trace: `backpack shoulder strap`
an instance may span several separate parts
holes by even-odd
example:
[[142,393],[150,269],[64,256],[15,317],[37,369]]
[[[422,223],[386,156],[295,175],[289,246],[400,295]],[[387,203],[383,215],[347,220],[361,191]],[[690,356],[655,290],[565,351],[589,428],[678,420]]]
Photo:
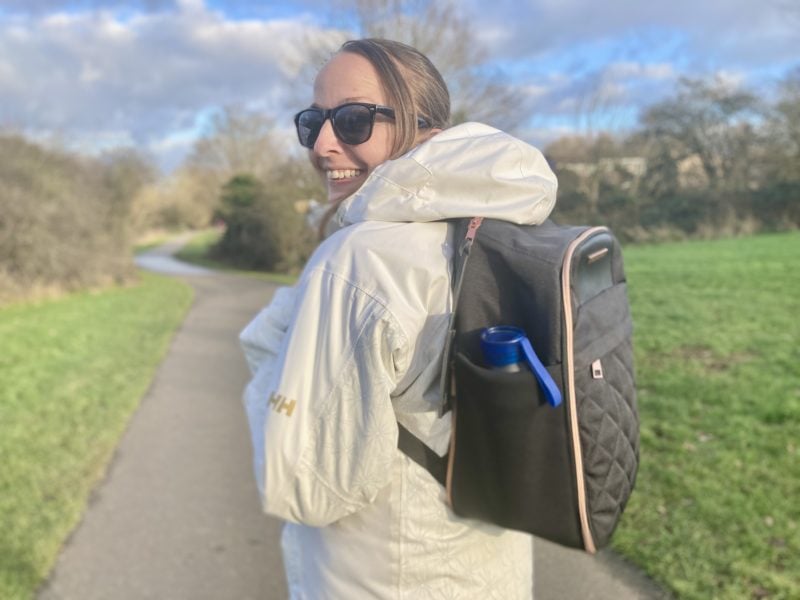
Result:
[[[456,327],[456,311],[459,301],[468,257],[477,232],[482,222],[482,216],[470,219],[462,238],[463,223],[466,219],[456,222],[454,264],[451,283],[453,291],[453,300],[447,335],[443,353],[440,384],[440,395],[442,399],[441,415],[448,411],[452,402],[452,390],[450,384]],[[446,479],[448,455],[440,456],[404,427],[398,423],[399,434],[397,447],[412,460],[427,470],[439,482],[446,487]]]
[[[467,224],[465,218],[456,222],[455,241],[455,251],[453,259],[453,274],[451,282],[453,294],[452,307],[442,359],[440,386],[440,395],[443,400],[441,404],[440,416],[444,414],[451,408],[453,391],[450,384],[453,363],[454,343],[456,332],[456,316],[464,280],[468,258],[478,230],[482,223],[484,217],[472,217]],[[466,229],[463,228],[466,222]]]
[[398,439],[398,448],[412,460],[425,469],[443,486],[446,487],[446,480],[448,459],[448,455],[440,456],[410,432],[402,425],[398,423],[399,436]]

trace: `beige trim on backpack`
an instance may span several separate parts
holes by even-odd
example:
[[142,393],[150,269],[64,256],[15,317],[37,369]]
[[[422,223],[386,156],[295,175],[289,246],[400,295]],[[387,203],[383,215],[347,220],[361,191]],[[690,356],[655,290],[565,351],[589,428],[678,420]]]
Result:
[[571,284],[571,269],[573,256],[576,248],[588,238],[600,232],[609,231],[604,227],[594,227],[585,231],[570,244],[566,251],[562,268],[562,294],[564,306],[566,345],[567,379],[564,386],[567,393],[566,401],[569,413],[571,438],[575,463],[576,483],[578,494],[579,516],[585,550],[593,555],[597,551],[595,546],[589,523],[583,468],[583,461],[577,413],[577,406],[575,392],[575,372],[573,352],[573,326]]

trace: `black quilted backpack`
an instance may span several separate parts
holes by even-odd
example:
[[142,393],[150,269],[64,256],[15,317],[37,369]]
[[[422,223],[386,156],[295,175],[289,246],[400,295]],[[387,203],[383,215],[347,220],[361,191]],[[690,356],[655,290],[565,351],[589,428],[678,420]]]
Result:
[[[425,468],[446,487],[448,502],[456,514],[519,530],[592,553],[608,543],[633,489],[639,461],[639,432],[632,353],[632,325],[620,246],[608,228],[559,226],[550,221],[538,226],[519,226],[503,221],[475,218],[456,222],[456,239],[460,241],[454,272],[454,310],[443,366],[444,406],[454,412],[450,450],[441,458],[401,426],[399,449]],[[536,355],[519,354],[522,368],[498,369],[483,342],[496,326],[515,327]]]

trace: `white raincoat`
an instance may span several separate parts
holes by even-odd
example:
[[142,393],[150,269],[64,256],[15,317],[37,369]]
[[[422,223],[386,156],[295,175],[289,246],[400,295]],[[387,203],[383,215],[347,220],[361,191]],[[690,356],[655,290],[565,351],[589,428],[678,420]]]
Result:
[[436,418],[440,402],[438,378],[451,301],[450,269],[453,251],[443,219],[478,215],[529,224],[542,223],[554,206],[557,182],[540,151],[489,126],[470,122],[444,131],[401,157],[375,169],[361,188],[342,203],[335,217],[340,229],[325,240],[311,257],[295,287],[278,289],[271,303],[242,332],[241,341],[254,376],[244,394],[253,442],[255,472],[264,510],[287,521],[282,537],[283,555],[292,599],[424,599],[431,598],[520,599],[532,596],[532,536],[457,517],[445,504],[444,489],[423,469],[397,450],[398,421],[442,455],[447,451],[450,417]]

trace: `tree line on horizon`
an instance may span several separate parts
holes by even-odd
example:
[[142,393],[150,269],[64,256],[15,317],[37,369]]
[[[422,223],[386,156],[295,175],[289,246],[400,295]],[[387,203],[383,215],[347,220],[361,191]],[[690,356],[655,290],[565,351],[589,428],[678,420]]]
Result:
[[694,237],[714,237],[798,228],[800,224],[800,67],[784,76],[776,102],[767,103],[750,90],[733,87],[718,79],[681,79],[676,94],[643,110],[637,129],[624,135],[601,134],[591,137],[564,137],[549,145],[546,151],[559,177],[559,197],[556,214],[570,221],[610,225],[623,240],[641,242]]
[[[131,258],[131,244],[151,232],[201,228],[224,223],[227,229],[215,250],[217,258],[242,267],[289,273],[298,271],[318,241],[302,210],[313,200],[324,202],[324,189],[305,158],[289,151],[275,138],[273,121],[264,115],[230,107],[219,114],[181,167],[168,176],[161,176],[152,161],[131,148],[91,158],[60,149],[47,149],[20,136],[0,135],[0,301],[50,287],[69,290],[127,281],[135,276]],[[638,127],[630,133],[563,136],[543,149],[559,179],[558,199],[553,217],[557,222],[608,225],[625,241],[644,242],[785,230],[800,228],[800,68],[786,75],[777,101],[767,105],[752,91],[732,88],[717,80],[682,80],[674,96],[644,109]]]
[[[71,290],[129,281],[135,277],[131,245],[151,233],[225,225],[224,234],[213,250],[217,258],[245,268],[291,273],[298,271],[319,240],[302,214],[312,201],[324,202],[324,189],[306,159],[276,137],[274,120],[264,114],[230,106],[217,114],[180,167],[168,175],[162,175],[150,158],[132,149],[121,149],[96,157],[81,156],[67,150],[42,147],[18,135],[0,134],[0,302],[50,290]],[[784,75],[776,100],[766,101],[754,90],[733,87],[718,79],[681,79],[673,96],[645,108],[635,129],[624,133],[605,131],[560,137],[542,149],[559,178],[558,201],[552,218],[560,223],[609,225],[623,241],[641,242],[733,235],[800,228],[800,66]],[[524,103],[515,88],[491,71],[469,21],[451,2],[378,0],[351,0],[360,36],[390,36],[415,45],[430,56],[452,88],[454,123],[478,119],[514,133],[515,116]],[[313,68],[342,41],[334,39],[324,49],[309,43],[308,60],[297,68],[310,82]]]

